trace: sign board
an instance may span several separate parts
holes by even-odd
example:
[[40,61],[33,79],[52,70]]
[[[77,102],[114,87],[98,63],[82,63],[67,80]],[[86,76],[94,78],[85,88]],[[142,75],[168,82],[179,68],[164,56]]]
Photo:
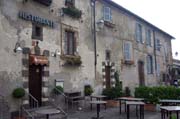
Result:
[[18,17],[24,20],[30,21],[40,24],[48,26],[52,28],[54,27],[54,22],[50,20],[37,16],[33,15],[32,14],[20,11],[18,16],[20,16]]

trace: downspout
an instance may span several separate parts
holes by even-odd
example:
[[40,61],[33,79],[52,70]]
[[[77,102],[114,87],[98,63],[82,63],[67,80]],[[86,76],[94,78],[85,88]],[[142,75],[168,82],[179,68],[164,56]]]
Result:
[[155,65],[155,69],[156,79],[157,77],[157,62],[156,49],[156,41],[155,30],[153,30],[153,35],[154,47],[154,55]]
[[[91,0],[91,4],[93,8],[93,40],[94,40],[94,76],[95,76],[95,81],[97,77],[96,77],[96,70],[97,70],[97,49],[96,49],[96,0]],[[93,5],[92,5],[93,4]]]

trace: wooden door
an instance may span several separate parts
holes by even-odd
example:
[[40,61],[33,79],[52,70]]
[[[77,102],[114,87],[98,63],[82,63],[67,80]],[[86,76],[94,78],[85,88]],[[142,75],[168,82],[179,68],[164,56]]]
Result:
[[105,68],[105,72],[106,82],[106,88],[110,88],[111,86],[111,79],[110,75],[111,71],[111,67],[110,66],[106,66]]
[[139,77],[139,86],[145,86],[145,82],[144,71],[144,62],[143,61],[139,61],[138,63],[138,67]]
[[[41,106],[42,102],[41,98],[42,96],[42,66],[40,65],[30,65],[29,68],[29,93],[38,100],[38,101],[39,106]],[[31,107],[35,105],[33,105],[33,99],[32,101],[31,97],[29,97],[30,105]]]

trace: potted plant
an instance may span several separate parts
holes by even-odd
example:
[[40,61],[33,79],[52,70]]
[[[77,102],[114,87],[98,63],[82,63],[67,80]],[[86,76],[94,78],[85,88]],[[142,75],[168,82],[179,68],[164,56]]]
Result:
[[89,96],[93,93],[93,89],[92,89],[91,85],[85,85],[84,88],[84,94],[85,96]]
[[66,65],[79,66],[82,64],[81,57],[77,55],[72,56],[74,55],[61,55],[61,59],[64,60]]
[[62,8],[64,14],[68,14],[67,15],[72,17],[73,18],[77,18],[77,19],[81,18],[82,14],[81,10],[78,9],[73,6],[72,7]]
[[22,117],[21,113],[20,109],[21,110],[20,104],[21,106],[22,100],[21,99],[25,96],[25,92],[24,88],[15,88],[12,93],[12,96],[20,101],[19,105],[20,103],[19,108],[19,113],[18,117],[15,117],[15,119],[24,119],[26,118]]
[[115,99],[121,96],[122,96],[122,84],[119,80],[119,73],[116,71],[114,75],[115,81],[115,87],[107,88],[103,90],[102,94],[108,97],[106,98],[108,99],[107,102],[107,106],[114,107],[118,106],[118,101],[114,100]]

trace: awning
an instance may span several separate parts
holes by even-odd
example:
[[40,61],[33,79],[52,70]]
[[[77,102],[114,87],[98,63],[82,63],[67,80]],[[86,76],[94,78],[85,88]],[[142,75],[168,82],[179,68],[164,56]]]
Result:
[[30,55],[29,59],[30,63],[31,66],[33,64],[38,65],[48,65],[49,63],[48,58],[44,56]]

